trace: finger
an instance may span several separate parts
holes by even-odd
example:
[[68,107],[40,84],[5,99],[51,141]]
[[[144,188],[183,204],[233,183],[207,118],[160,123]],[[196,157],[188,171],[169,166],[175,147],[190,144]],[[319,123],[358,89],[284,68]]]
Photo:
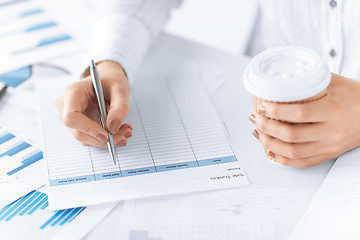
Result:
[[123,124],[120,128],[117,134],[115,135],[114,136],[114,141],[115,145],[120,146],[125,146],[127,143],[127,138],[128,138],[132,136],[132,128],[130,124]]
[[90,119],[80,112],[69,112],[63,111],[67,113],[63,115],[63,119],[62,119],[65,126],[69,128],[77,130],[82,132],[96,139],[101,142],[105,143],[107,141],[108,135],[106,131],[96,122]]
[[107,147],[106,143],[103,142],[83,132],[78,130],[72,129],[71,131],[75,139],[79,141],[82,145],[87,146],[93,146],[100,147],[104,148]]
[[77,82],[76,85],[70,85],[66,92],[68,93],[64,97],[63,103],[62,118],[64,125],[70,128],[81,131],[103,142],[107,142],[107,132],[96,122],[92,120],[83,114],[83,110],[84,111],[88,105],[89,99],[89,94],[91,94],[92,89],[84,89],[89,87],[89,84],[84,81],[81,82]]
[[115,139],[114,140],[114,144],[117,146],[126,146],[127,142],[127,138],[124,136],[119,136]]
[[110,132],[114,134],[118,132],[120,128],[122,123],[127,115],[129,110],[128,102],[128,98],[127,87],[123,86],[125,87],[115,87],[111,88],[110,93],[110,105],[108,114],[107,119],[107,127]]
[[[73,129],[71,130],[73,135],[82,145],[87,146],[93,146],[105,148],[107,145],[106,143],[102,142],[95,138],[83,132],[78,130]],[[127,142],[126,138],[128,138],[132,136],[132,129],[130,124],[123,124],[117,134],[118,135],[114,135],[114,142],[116,146],[125,146]]]
[[264,147],[274,153],[279,154],[290,159],[295,159],[311,157],[312,156],[326,153],[331,152],[330,144],[326,144],[321,141],[302,143],[288,143],[272,137],[266,134],[262,133],[258,131],[260,136],[258,138]]
[[254,113],[250,118],[255,125],[256,129],[257,129],[264,134],[266,134],[285,142],[294,143],[309,142],[325,140],[329,138],[329,132],[325,127],[325,123],[317,123],[291,124],[280,121],[267,118],[260,114]]
[[133,129],[132,125],[128,123],[124,123],[121,127],[122,128],[130,128],[132,131]]
[[58,96],[55,101],[55,105],[58,110],[60,113],[61,114],[63,107],[63,96],[62,94]]
[[61,95],[57,97],[55,101],[55,105],[58,110],[58,115],[60,119],[62,119],[63,105],[63,96]]
[[132,135],[132,126],[129,124],[123,124],[120,128],[118,132],[115,136],[117,135],[124,136],[127,138],[131,137]]
[[306,158],[294,159],[290,159],[286,157],[279,155],[275,155],[275,157],[271,159],[273,161],[284,166],[303,168],[314,166],[322,163],[328,160],[333,159],[337,157],[335,154],[331,153],[324,153],[326,154],[322,154]]
[[269,102],[263,102],[259,109],[259,113],[269,118],[290,122],[299,123],[322,122],[330,119],[332,111],[331,108],[332,104],[328,103],[330,97],[326,96],[318,100],[306,103],[295,103],[289,104]]

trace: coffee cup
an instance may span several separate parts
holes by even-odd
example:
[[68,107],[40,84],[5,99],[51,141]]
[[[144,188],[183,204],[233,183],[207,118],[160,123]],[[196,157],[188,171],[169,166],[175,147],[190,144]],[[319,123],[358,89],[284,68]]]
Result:
[[[265,50],[254,57],[244,71],[244,75],[243,82],[246,89],[250,92],[252,96],[253,112],[259,112],[259,108],[264,101],[275,102],[286,104],[303,103],[317,100],[327,95],[327,88],[331,81],[331,74],[328,66],[320,56],[315,52],[307,48],[294,46],[282,46]],[[265,149],[266,156],[272,160],[274,160],[268,155],[269,151]]]

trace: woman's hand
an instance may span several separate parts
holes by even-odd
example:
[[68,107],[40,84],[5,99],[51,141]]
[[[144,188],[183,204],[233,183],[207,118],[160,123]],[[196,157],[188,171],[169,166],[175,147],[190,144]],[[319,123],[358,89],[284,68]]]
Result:
[[[69,128],[76,139],[82,144],[86,146],[91,146],[106,147],[106,143],[108,137],[107,133],[100,124],[99,109],[96,97],[88,70],[84,74],[86,77],[79,81],[75,82],[68,86],[64,92],[57,98],[56,105],[59,111],[59,115],[65,126]],[[102,84],[108,113],[106,121],[107,128],[114,136],[114,141],[115,145],[122,146],[126,145],[126,138],[130,137],[132,133],[132,128],[130,124],[122,124],[128,113],[128,100],[130,91],[128,81],[124,71],[120,65],[114,62],[108,61],[97,63],[97,66]]]
[[[345,152],[360,146],[360,82],[352,80],[332,73],[332,81],[328,89],[328,94],[324,97],[316,101],[300,104],[286,104],[266,102],[261,106],[258,113],[253,113],[249,118],[254,123],[255,127],[253,134],[262,144],[266,148],[270,151],[268,155],[272,160],[286,166],[301,167],[306,167],[319,164],[327,160],[335,158]],[[289,124],[281,121],[300,123],[298,124]],[[273,119],[278,119],[283,121],[273,120]]]

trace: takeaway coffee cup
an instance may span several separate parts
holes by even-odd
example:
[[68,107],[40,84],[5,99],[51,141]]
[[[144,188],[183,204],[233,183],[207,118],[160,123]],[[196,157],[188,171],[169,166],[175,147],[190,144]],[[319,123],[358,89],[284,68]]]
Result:
[[[251,93],[252,97],[253,111],[257,112],[263,101],[278,102],[286,104],[303,103],[317,100],[327,95],[327,88],[331,81],[331,74],[327,65],[318,54],[311,50],[306,48],[293,46],[285,46],[268,49],[255,56],[245,70],[243,80],[245,88]],[[265,155],[269,158],[267,149],[265,149]]]

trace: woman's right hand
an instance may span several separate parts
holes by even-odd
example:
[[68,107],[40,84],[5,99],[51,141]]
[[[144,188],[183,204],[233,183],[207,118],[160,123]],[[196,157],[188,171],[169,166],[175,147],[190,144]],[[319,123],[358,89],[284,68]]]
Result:
[[[59,115],[62,121],[71,131],[73,135],[79,142],[85,146],[96,146],[105,148],[108,136],[106,131],[102,127],[100,123],[99,108],[88,69],[84,74],[84,78],[69,85],[66,89],[56,100],[56,106],[59,111]],[[115,62],[109,61],[104,61],[97,64],[97,66],[102,84],[108,114],[106,120],[107,128],[114,136],[114,141],[115,145],[120,146],[126,145],[127,140],[132,134],[132,126],[129,124],[122,124],[128,113],[129,108],[128,101],[130,91],[127,77],[121,65]]]

